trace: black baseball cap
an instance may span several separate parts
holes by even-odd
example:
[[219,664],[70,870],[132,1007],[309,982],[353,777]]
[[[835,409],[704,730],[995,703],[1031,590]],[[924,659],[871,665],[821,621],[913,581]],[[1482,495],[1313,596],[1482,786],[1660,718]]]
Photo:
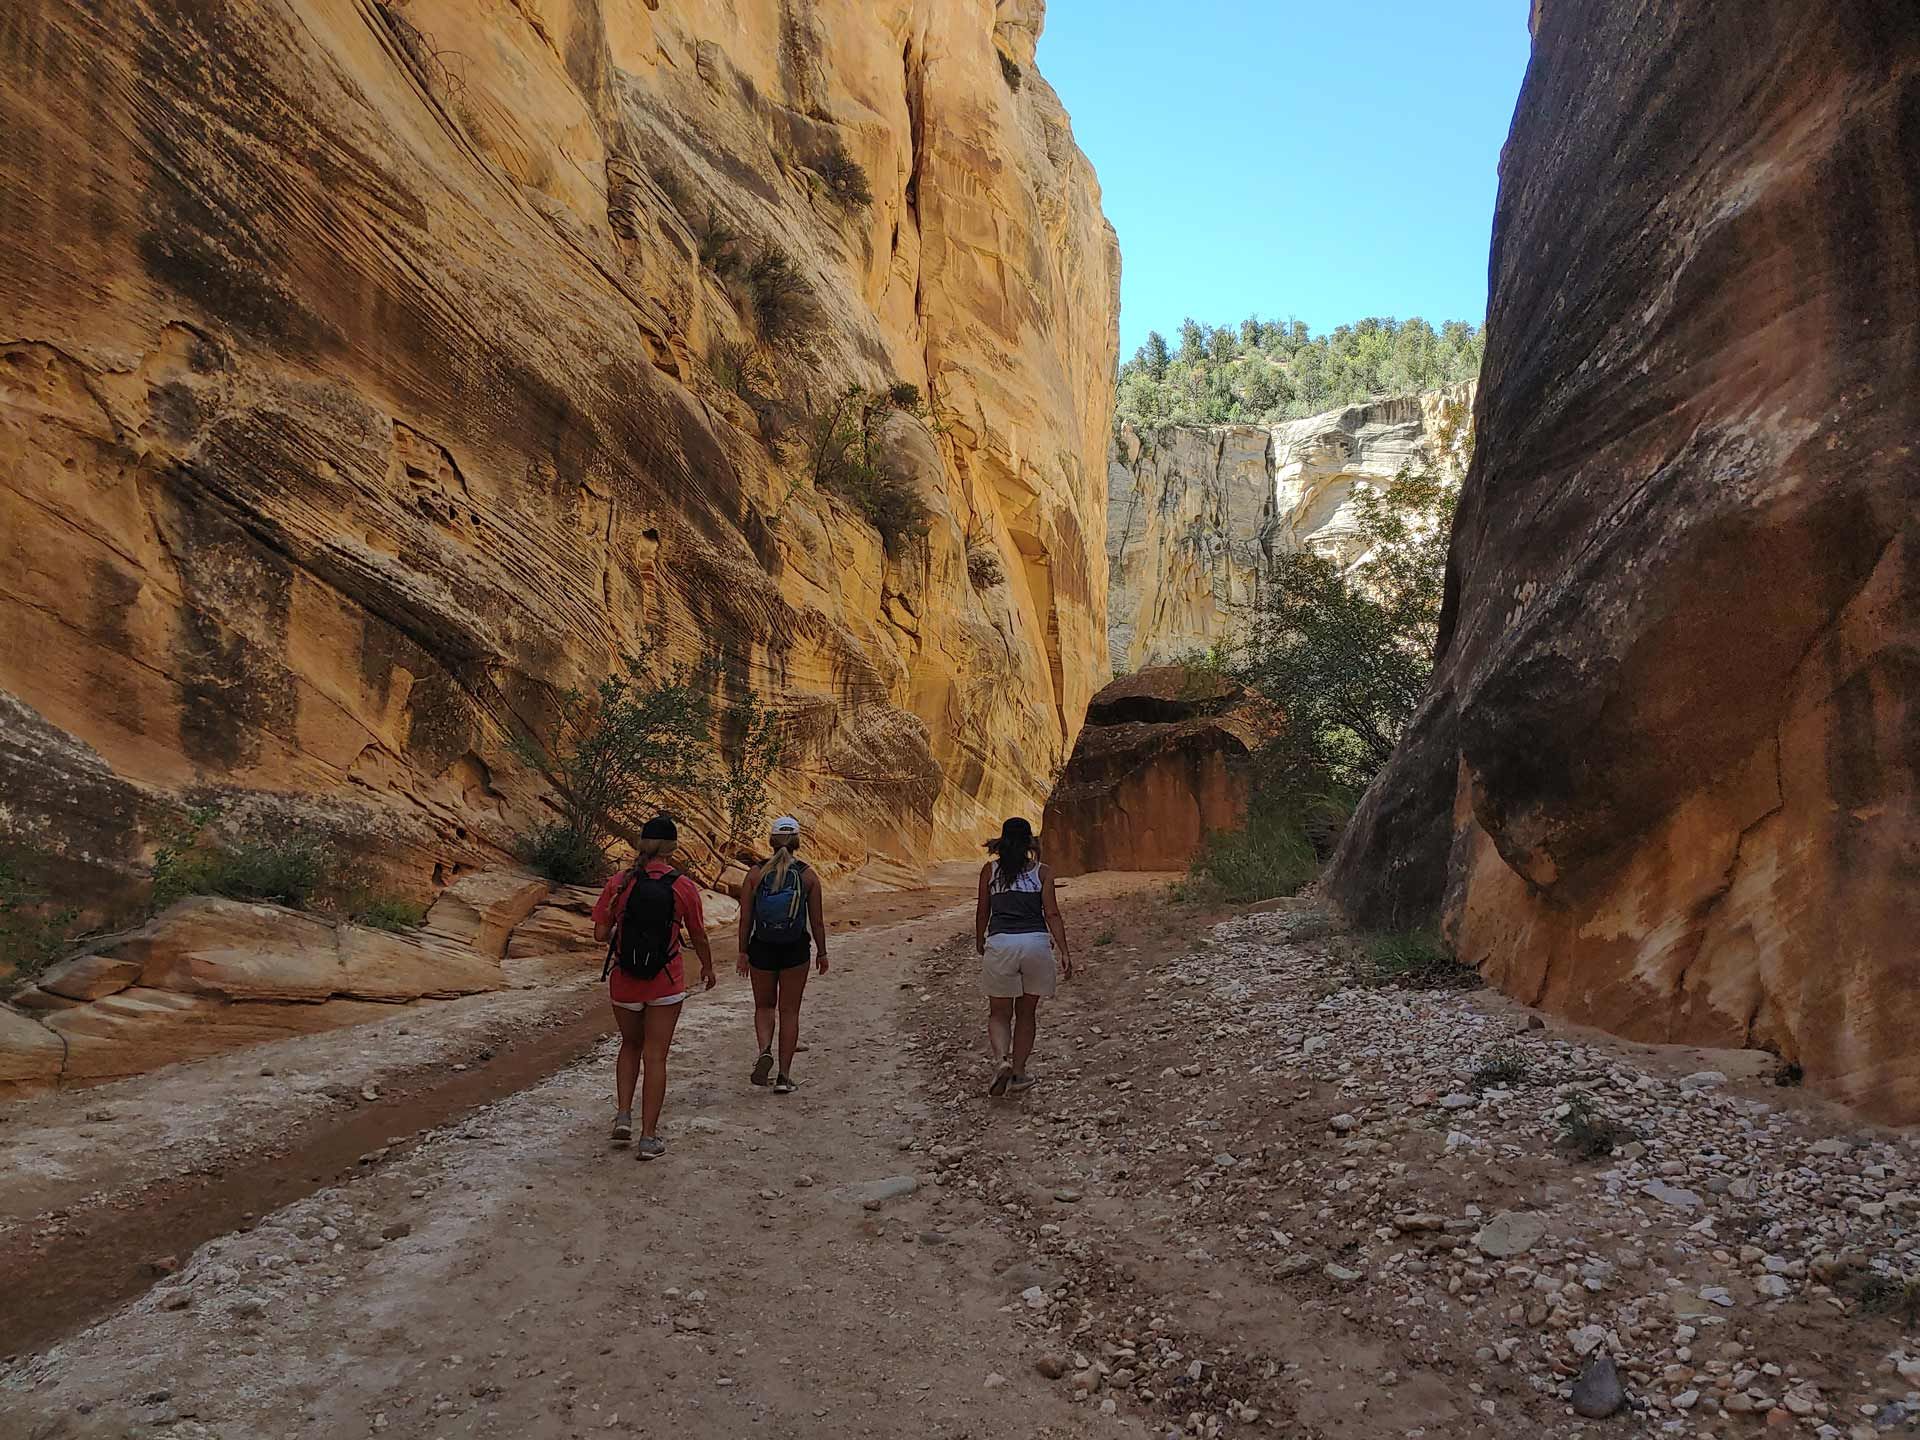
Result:
[[677,827],[672,817],[661,813],[644,823],[640,833],[642,839],[673,841],[677,841]]

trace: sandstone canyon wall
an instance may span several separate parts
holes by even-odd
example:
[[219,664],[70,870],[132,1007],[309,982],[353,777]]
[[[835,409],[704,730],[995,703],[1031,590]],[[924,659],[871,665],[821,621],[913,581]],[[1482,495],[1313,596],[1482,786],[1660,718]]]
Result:
[[1818,1083],[1884,1117],[1920,1120],[1920,576],[1920,14],[1907,0],[1837,0],[1817,17],[1790,0],[1649,7],[1620,0],[1556,0],[1538,13],[1535,52],[1502,163],[1476,452],[1453,537],[1440,665],[1428,700],[1348,832],[1329,879],[1332,893],[1362,921],[1397,926],[1441,912],[1459,954],[1520,998],[1643,1039],[1773,1047]]
[[1263,560],[1305,546],[1354,559],[1352,494],[1356,484],[1383,483],[1424,455],[1445,466],[1456,458],[1444,416],[1472,405],[1471,384],[1416,395],[1396,396],[1273,425],[1169,426],[1141,433],[1124,425],[1109,457],[1107,531],[1109,652],[1116,674],[1159,665],[1223,641],[1257,598]]
[[[1103,470],[1113,395],[1118,256],[1091,171],[1033,60],[1042,7],[1034,0],[674,0],[13,0],[0,30],[0,686],[0,811],[8,840],[57,857],[90,895],[139,872],[158,817],[186,796],[222,796],[252,823],[345,835],[393,875],[424,883],[498,861],[514,830],[540,815],[540,785],[512,756],[512,736],[551,724],[557,690],[589,686],[655,631],[675,657],[715,656],[729,688],[768,696],[791,744],[775,803],[809,819],[818,856],[852,862],[967,852],[1008,812],[1037,809],[1106,670]],[[892,557],[855,510],[810,485],[797,446],[807,418],[847,385],[920,387],[938,424],[897,423],[893,444],[934,515],[928,541]],[[752,305],[701,253],[725,229],[742,262],[784,248],[811,294],[811,332],[754,348]],[[968,543],[1004,556],[1003,583],[969,583]],[[842,152],[865,170],[872,202],[848,201]]]

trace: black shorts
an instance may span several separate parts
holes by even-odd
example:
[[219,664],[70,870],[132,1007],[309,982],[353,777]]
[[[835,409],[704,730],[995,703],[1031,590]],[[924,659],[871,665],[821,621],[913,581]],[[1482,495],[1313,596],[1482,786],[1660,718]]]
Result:
[[789,942],[764,941],[756,937],[749,940],[748,955],[750,966],[756,969],[776,971],[805,966],[810,962],[811,941],[807,938]]

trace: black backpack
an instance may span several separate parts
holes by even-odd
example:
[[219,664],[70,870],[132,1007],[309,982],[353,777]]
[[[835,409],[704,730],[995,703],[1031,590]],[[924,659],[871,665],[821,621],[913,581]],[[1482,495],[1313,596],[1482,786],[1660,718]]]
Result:
[[602,978],[606,979],[616,965],[627,975],[643,980],[655,979],[667,966],[678,926],[674,885],[680,873],[671,869],[656,878],[641,868],[635,870],[610,943]]

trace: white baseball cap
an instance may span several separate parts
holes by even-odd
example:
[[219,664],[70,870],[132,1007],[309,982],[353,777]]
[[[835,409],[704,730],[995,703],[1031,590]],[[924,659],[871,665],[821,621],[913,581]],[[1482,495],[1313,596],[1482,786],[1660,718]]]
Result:
[[782,816],[772,822],[769,833],[775,836],[798,835],[802,832],[799,821],[791,816]]

